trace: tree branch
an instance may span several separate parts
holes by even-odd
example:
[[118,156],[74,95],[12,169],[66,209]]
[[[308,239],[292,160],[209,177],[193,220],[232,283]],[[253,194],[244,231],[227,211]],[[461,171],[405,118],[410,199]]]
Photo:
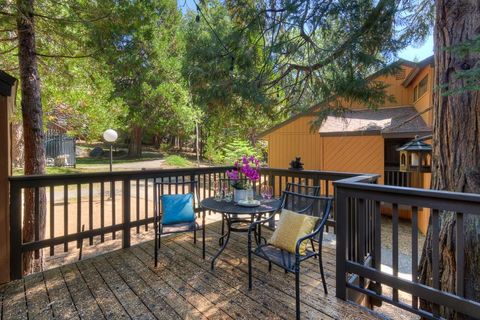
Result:
[[36,55],[41,57],[50,58],[71,58],[76,59],[87,58],[91,57],[99,51],[96,51],[89,54],[83,55],[57,55],[38,53],[37,51]]
[[17,48],[19,47],[16,45],[14,45],[14,46],[4,51],[0,51],[0,54],[6,54],[12,51]]
[[89,20],[84,20],[82,19],[78,20],[63,18],[52,17],[50,16],[44,15],[37,13],[32,14],[36,17],[62,22],[75,23],[89,23],[96,22],[107,18],[111,15],[110,14],[96,18]]
[[326,58],[322,61],[311,65],[302,65],[293,63],[288,65],[287,69],[275,80],[274,79],[273,84],[277,83],[289,73],[294,70],[308,72],[310,73],[314,71],[324,67],[331,63],[340,57],[355,40],[371,28],[375,24],[378,17],[380,15],[386,4],[386,0],[380,0],[375,9],[369,15],[362,27],[355,32],[354,32],[336,49]]

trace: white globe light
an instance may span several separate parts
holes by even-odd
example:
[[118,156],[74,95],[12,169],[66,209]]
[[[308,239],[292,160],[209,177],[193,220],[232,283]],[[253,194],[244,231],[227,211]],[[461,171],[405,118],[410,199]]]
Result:
[[118,136],[117,132],[115,130],[111,129],[107,129],[103,134],[103,138],[108,142],[115,142],[117,140]]

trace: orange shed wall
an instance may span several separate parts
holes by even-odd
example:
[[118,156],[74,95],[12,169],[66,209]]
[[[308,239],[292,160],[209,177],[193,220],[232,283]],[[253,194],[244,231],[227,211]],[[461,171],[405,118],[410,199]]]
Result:
[[379,183],[383,183],[384,165],[384,140],[382,136],[377,135],[373,136],[349,136],[327,137],[323,137],[323,153],[324,165],[323,170],[330,171],[356,172],[361,173],[371,173],[378,174],[382,176]]
[[[268,142],[268,154],[269,166],[273,168],[288,168],[290,161],[297,156],[301,156],[305,169],[314,170],[338,171],[351,172],[384,174],[384,141],[382,136],[347,136],[325,137],[320,136],[320,134],[310,132],[310,124],[313,119],[312,115],[298,118],[264,137]],[[379,183],[383,183],[383,177],[382,177]]]
[[283,126],[265,137],[268,142],[268,152],[269,166],[277,168],[288,168],[289,164],[296,156],[301,156],[305,169],[318,170],[322,170],[321,153],[321,139],[319,134],[310,132],[312,116],[306,116],[297,119]]

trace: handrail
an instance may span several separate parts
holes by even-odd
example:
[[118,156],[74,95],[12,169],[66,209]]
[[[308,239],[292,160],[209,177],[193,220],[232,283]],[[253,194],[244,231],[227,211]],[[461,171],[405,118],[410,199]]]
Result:
[[[375,300],[386,302],[428,319],[437,319],[439,315],[440,305],[475,318],[480,314],[480,303],[464,298],[464,266],[465,256],[464,223],[466,214],[480,215],[480,195],[476,194],[391,186],[364,183],[357,177],[337,181],[333,183],[335,187],[337,227],[336,293],[337,297],[346,300],[351,293],[356,292],[366,295]],[[449,212],[455,216],[455,273],[456,293],[450,293],[440,290],[440,216],[442,212]],[[420,212],[430,214],[430,229],[433,245],[429,253],[432,264],[431,287],[418,282],[418,221]],[[412,216],[411,245],[411,264],[412,280],[406,280],[399,277],[399,244],[401,240],[398,227],[400,207],[410,210]],[[388,207],[392,215],[391,223],[392,227],[392,275],[381,270],[382,239],[380,235],[381,231],[381,207]],[[383,294],[381,288],[382,283],[394,289],[391,297]],[[399,291],[410,294],[412,300],[410,304],[399,298]],[[430,305],[431,310],[422,309],[419,303],[420,298]],[[370,279],[370,285],[366,285],[363,279]],[[350,281],[354,277],[356,281]]]
[[[22,277],[22,254],[35,251],[37,257],[41,249],[50,248],[50,255],[54,255],[58,245],[63,244],[63,250],[67,253],[71,242],[77,242],[77,246],[81,245],[84,239],[89,239],[89,245],[93,245],[95,237],[99,237],[103,243],[106,236],[111,234],[111,239],[115,241],[117,233],[121,232],[122,247],[130,247],[130,235],[132,227],[139,233],[141,227],[147,229],[152,226],[154,207],[153,202],[154,194],[153,189],[154,179],[165,178],[175,181],[179,179],[196,180],[200,183],[201,198],[212,196],[211,184],[226,177],[225,172],[233,166],[210,167],[169,169],[154,169],[130,171],[100,172],[72,174],[17,176],[9,177],[10,187],[10,213],[11,277],[15,279]],[[254,187],[259,189],[261,184],[266,183],[270,184],[278,196],[288,181],[312,185],[321,185],[326,195],[333,193],[331,181],[352,177],[359,174],[335,172],[326,172],[310,170],[294,170],[271,168],[261,168],[261,181]],[[46,204],[46,214],[49,232],[43,239],[40,235],[40,230],[35,221],[32,228],[36,234],[33,241],[22,241],[22,214],[26,191],[30,189],[35,215],[40,213],[40,193],[45,194]],[[335,230],[335,215],[329,219],[328,226]],[[365,181],[374,181],[379,176],[373,175],[365,175]],[[178,190],[168,190],[173,193]]]

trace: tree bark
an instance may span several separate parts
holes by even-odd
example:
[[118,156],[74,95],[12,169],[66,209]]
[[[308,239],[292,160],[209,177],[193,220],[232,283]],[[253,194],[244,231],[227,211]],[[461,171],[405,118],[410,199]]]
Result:
[[[44,148],[43,115],[41,99],[40,81],[38,71],[36,52],[34,18],[34,0],[17,0],[18,15],[17,20],[17,24],[19,51],[19,60],[21,91],[21,102],[23,121],[24,149],[25,155],[24,173],[27,175],[45,173],[45,152]],[[24,199],[23,236],[23,242],[28,242],[34,240],[34,229],[35,223],[38,223],[40,228],[39,238],[43,240],[45,233],[45,218],[46,212],[45,204],[46,200],[45,196],[45,192],[42,187],[39,191],[39,204],[38,221],[35,221],[35,203],[34,190],[30,189],[25,190]],[[33,253],[23,253],[23,264],[24,272],[27,273],[38,270],[42,264],[41,253],[39,259],[34,259]]]
[[[464,91],[454,94],[444,95],[443,92],[463,88],[464,82],[455,76],[456,72],[470,68],[480,63],[480,54],[471,52],[464,57],[444,48],[450,48],[480,36],[480,2],[476,0],[436,0],[436,17],[434,34],[435,68],[435,89],[433,111],[433,146],[432,189],[462,192],[480,193],[480,91]],[[480,302],[480,217],[466,213],[464,220],[465,264],[464,292],[455,293],[455,265],[455,230],[456,224],[455,215],[450,212],[442,212],[440,222],[440,244],[432,243],[432,230],[429,226],[419,268],[419,280],[432,287],[432,246],[440,246],[440,286],[441,290],[458,294]],[[464,317],[440,306],[440,314],[448,319],[464,319]],[[422,307],[431,310],[432,306],[422,300]]]
[[142,141],[143,129],[139,126],[134,125],[131,130],[128,154],[131,157],[141,157],[142,153]]

